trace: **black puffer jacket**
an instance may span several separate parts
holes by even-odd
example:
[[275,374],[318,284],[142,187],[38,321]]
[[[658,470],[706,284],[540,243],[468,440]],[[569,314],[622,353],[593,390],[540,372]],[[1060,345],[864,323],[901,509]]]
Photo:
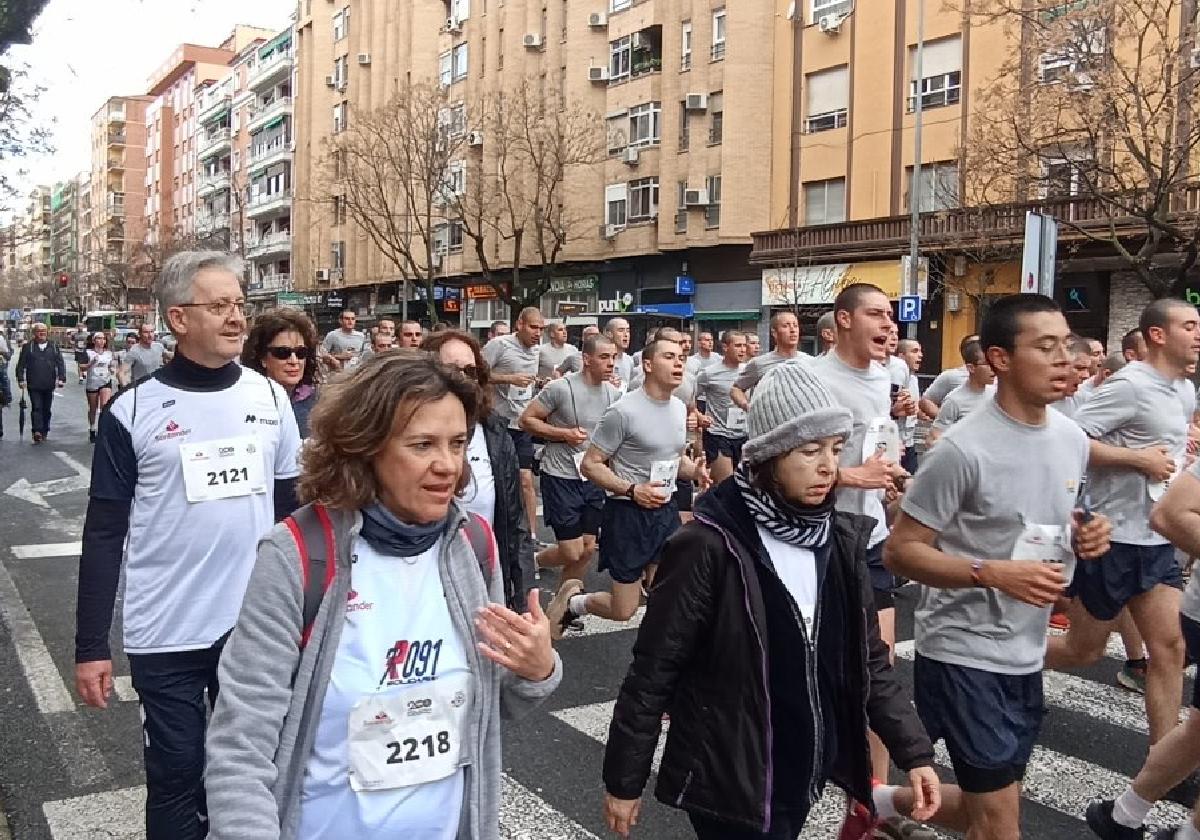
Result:
[[634,650],[634,658],[617,700],[605,755],[603,775],[608,793],[624,800],[642,796],[665,711],[671,714],[670,728],[655,795],[666,804],[757,831],[769,830],[772,810],[782,807],[803,818],[826,782],[832,781],[860,802],[871,803],[871,771],[867,725],[879,734],[902,769],[933,765],[933,747],[890,666],[886,647],[880,639],[864,552],[874,522],[865,517],[836,513],[834,535],[824,561],[816,618],[816,686],[811,685],[808,652],[791,600],[773,568],[738,489],[730,479],[696,501],[695,521],[679,529],[661,550],[657,575]]
[[514,444],[507,430],[508,421],[494,412],[482,421],[485,439],[495,483],[495,512],[493,526],[498,547],[508,606],[519,613],[526,612],[526,594],[533,582],[533,552],[522,501],[518,458]]

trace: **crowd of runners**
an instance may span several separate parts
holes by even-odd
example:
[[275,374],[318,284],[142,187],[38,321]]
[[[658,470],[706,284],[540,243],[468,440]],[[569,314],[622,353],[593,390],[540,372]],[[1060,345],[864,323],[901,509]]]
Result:
[[[801,324],[790,310],[773,314],[767,350],[750,333],[653,330],[635,352],[626,318],[584,328],[578,348],[535,307],[493,325],[486,343],[448,326],[383,320],[364,332],[350,310],[324,338],[301,311],[274,309],[247,322],[236,257],[195,251],[170,258],[153,290],[174,344],[168,351],[149,328],[116,352],[99,333],[78,356],[95,454],[80,566],[76,646],[77,689],[89,706],[106,707],[114,680],[109,639],[121,576],[123,645],[143,714],[148,839],[498,838],[501,719],[537,705],[562,681],[587,678],[564,670],[553,645],[595,618],[642,621],[609,732],[602,777],[606,823],[621,836],[633,835],[664,721],[670,719],[655,795],[687,813],[698,838],[795,838],[829,783],[850,799],[839,840],[927,840],[939,825],[978,840],[1019,838],[1021,785],[1045,714],[1041,672],[1095,663],[1116,631],[1126,644],[1119,683],[1144,694],[1150,746],[1143,768],[1123,794],[1090,805],[1086,822],[1104,840],[1139,838],[1152,803],[1167,796],[1193,805],[1200,754],[1200,691],[1181,720],[1185,665],[1200,654],[1200,583],[1186,566],[1200,551],[1200,496],[1194,376],[1200,345],[1200,315],[1183,299],[1152,302],[1116,353],[1071,332],[1057,303],[1036,294],[998,299],[960,348],[962,362],[921,389],[922,345],[899,336],[888,296],[872,284],[846,285],[817,326],[819,356],[800,352]],[[916,586],[914,688],[910,697],[892,669],[898,589]],[[15,379],[32,393],[62,386],[66,368],[37,333],[21,350]],[[935,774],[935,742],[944,741],[955,784]],[[1162,835],[1200,840],[1200,821]]]

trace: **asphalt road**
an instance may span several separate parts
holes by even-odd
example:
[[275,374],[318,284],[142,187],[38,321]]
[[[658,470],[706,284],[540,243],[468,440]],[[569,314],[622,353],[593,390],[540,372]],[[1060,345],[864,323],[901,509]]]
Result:
[[[118,700],[106,712],[83,708],[73,694],[72,657],[78,545],[86,502],[86,475],[92,452],[86,438],[83,391],[73,380],[55,401],[55,418],[49,442],[36,447],[16,437],[16,406],[5,411],[5,435],[0,441],[0,672],[6,675],[0,686],[0,796],[15,840],[134,840],[140,838],[142,782],[138,710],[126,680],[118,680]],[[567,670],[563,685],[539,712],[506,728],[504,837],[513,840],[594,838],[606,836],[601,816],[603,740],[636,631],[589,618],[587,635],[566,638],[559,648]],[[1023,813],[1024,836],[1036,839],[1090,837],[1080,818],[1089,798],[1117,793],[1144,758],[1146,740],[1141,698],[1113,685],[1118,660],[1109,657],[1096,666],[1073,674],[1047,674],[1046,691],[1049,710],[1039,748],[1029,769]],[[648,800],[636,837],[658,840],[693,837],[683,816],[661,804]],[[836,795],[830,794],[815,812],[804,837],[834,837],[840,811]],[[900,639],[911,639],[912,588],[900,595]],[[1160,825],[1180,820],[1185,810],[1175,805],[1159,805],[1152,816]],[[911,643],[900,644],[898,669],[907,687],[911,685]],[[117,675],[127,675],[127,663],[118,656]],[[544,582],[551,589],[557,577],[547,572]]]

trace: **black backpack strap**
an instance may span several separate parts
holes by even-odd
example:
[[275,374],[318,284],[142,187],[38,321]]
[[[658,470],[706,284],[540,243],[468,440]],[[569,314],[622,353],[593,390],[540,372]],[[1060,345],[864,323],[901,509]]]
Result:
[[300,556],[303,591],[303,619],[300,643],[301,650],[307,645],[318,612],[326,592],[332,584],[336,571],[335,547],[332,522],[324,506],[314,503],[303,507],[284,520],[296,543]]
[[491,528],[485,519],[474,513],[468,513],[466,522],[462,528],[473,551],[485,582],[485,586],[489,591],[494,574],[496,559],[494,551],[495,545]]

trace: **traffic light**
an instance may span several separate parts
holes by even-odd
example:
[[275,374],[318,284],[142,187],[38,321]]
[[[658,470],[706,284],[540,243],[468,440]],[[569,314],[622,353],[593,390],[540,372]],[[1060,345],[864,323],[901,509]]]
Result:
[[66,273],[60,273],[57,279],[59,288],[66,288],[69,284],[69,275]]

